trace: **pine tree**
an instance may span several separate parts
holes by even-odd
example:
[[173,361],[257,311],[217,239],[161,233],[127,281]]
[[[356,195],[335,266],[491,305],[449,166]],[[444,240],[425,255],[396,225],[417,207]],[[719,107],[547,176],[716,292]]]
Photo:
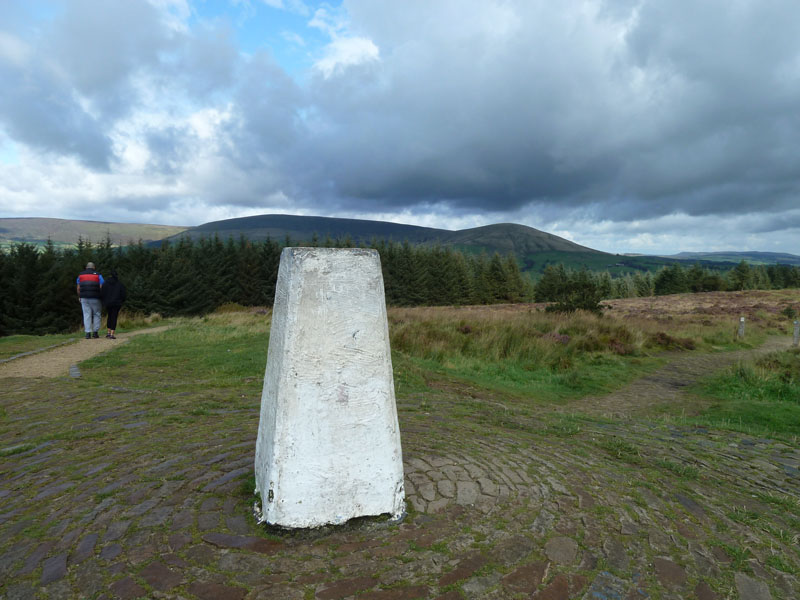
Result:
[[513,254],[508,254],[505,259],[503,265],[506,276],[506,285],[508,293],[507,300],[513,303],[517,303],[522,301],[529,296],[529,291],[520,269],[519,264],[516,258]]
[[451,267],[455,280],[454,298],[453,303],[461,305],[468,304],[472,301],[474,294],[474,279],[470,269],[470,265],[465,255],[461,252],[454,252]]
[[489,278],[489,260],[485,252],[479,255],[472,257],[473,287],[473,304],[490,304],[493,300],[493,290]]
[[12,245],[9,256],[11,265],[8,278],[4,278],[2,285],[7,288],[6,302],[2,312],[3,329],[7,329],[11,334],[34,334],[33,327],[36,316],[36,306],[31,300],[40,278],[39,265],[39,255],[35,245],[25,243]]
[[56,249],[52,241],[48,239],[44,249],[39,255],[38,276],[31,299],[34,305],[34,318],[29,328],[32,332],[38,334],[52,334],[75,328],[80,325],[82,313],[76,300],[76,274],[66,270],[66,263]]
[[487,276],[490,288],[491,302],[507,302],[509,297],[510,292],[508,284],[507,277],[502,260],[496,251],[490,259],[488,272]]
[[563,264],[560,263],[556,265],[547,265],[544,270],[542,276],[536,284],[534,297],[536,302],[546,302],[555,301],[562,296],[569,280],[569,276]]
[[597,288],[602,298],[610,298],[613,294],[613,284],[611,276],[607,270],[595,275]]
[[690,291],[688,282],[684,271],[678,262],[661,269],[655,278],[654,283],[654,294],[661,295],[683,293]]
[[751,269],[746,261],[742,260],[736,267],[729,272],[728,277],[731,289],[736,290],[743,290],[751,288],[753,282]]

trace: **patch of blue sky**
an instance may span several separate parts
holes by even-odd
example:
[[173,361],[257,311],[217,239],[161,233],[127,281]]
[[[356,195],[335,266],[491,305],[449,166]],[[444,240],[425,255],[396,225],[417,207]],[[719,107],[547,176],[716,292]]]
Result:
[[230,24],[235,33],[240,51],[245,54],[254,54],[260,51],[267,51],[284,70],[295,79],[302,79],[322,54],[322,48],[331,41],[328,33],[310,24],[317,10],[322,8],[328,11],[337,11],[341,2],[316,2],[297,0],[198,0],[192,5],[193,11],[192,21],[215,21],[222,20]]
[[11,140],[0,137],[0,163],[7,165],[16,165],[20,163],[20,158],[17,146]]

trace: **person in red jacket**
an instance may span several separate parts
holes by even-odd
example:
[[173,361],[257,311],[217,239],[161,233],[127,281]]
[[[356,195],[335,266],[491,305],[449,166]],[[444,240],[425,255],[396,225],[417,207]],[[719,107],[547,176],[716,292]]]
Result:
[[85,334],[86,339],[95,338],[99,337],[98,332],[100,327],[102,306],[101,303],[101,292],[104,281],[102,276],[95,269],[94,263],[88,262],[84,271],[80,273],[77,279],[77,293],[82,306]]

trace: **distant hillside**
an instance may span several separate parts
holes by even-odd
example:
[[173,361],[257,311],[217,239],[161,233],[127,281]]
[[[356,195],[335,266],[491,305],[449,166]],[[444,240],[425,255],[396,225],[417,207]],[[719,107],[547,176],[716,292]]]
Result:
[[287,236],[295,243],[308,243],[315,235],[320,242],[328,238],[333,240],[349,238],[355,243],[370,243],[373,239],[418,244],[439,244],[477,252],[484,250],[488,252],[513,253],[521,257],[532,252],[579,252],[601,255],[605,254],[550,234],[519,224],[497,224],[457,231],[369,220],[287,215],[260,215],[212,222],[188,229],[174,238],[189,236],[195,239],[217,235],[226,240],[230,236],[237,238],[242,235],[251,240],[262,240],[268,237],[282,242]]
[[242,235],[250,240],[261,240],[269,238],[282,242],[287,236],[295,242],[308,242],[316,235],[322,242],[328,237],[333,240],[349,238],[356,243],[368,243],[373,239],[401,242],[407,240],[411,243],[434,243],[452,231],[380,221],[277,214],[271,214],[215,221],[189,228],[183,233],[173,237],[178,238],[188,236],[194,239],[213,237],[215,234],[224,240],[231,236],[237,238]]
[[451,232],[445,237],[443,243],[458,246],[476,246],[490,248],[504,254],[513,253],[522,256],[530,253],[554,251],[559,252],[580,252],[610,256],[605,253],[577,244],[560,237],[519,224],[504,223]]
[[140,240],[150,244],[159,244],[163,240],[176,240],[187,236],[193,239],[210,238],[216,235],[223,239],[244,237],[254,241],[270,238],[282,244],[288,237],[293,244],[310,243],[315,236],[321,244],[328,238],[335,240],[349,239],[354,243],[368,244],[374,240],[448,246],[472,254],[484,252],[516,255],[524,271],[534,274],[541,273],[548,265],[561,264],[573,269],[606,270],[615,276],[638,271],[655,271],[664,266],[676,262],[689,266],[697,262],[708,268],[722,271],[732,268],[743,259],[754,264],[782,263],[800,265],[800,257],[794,255],[758,252],[732,253],[682,253],[674,256],[618,255],[601,252],[527,226],[509,223],[496,224],[456,231],[379,221],[291,215],[261,215],[211,222],[195,227],[187,227],[38,218],[0,218],[0,248],[21,242],[44,245],[49,237],[57,247],[73,247],[80,238],[97,244],[109,236],[113,245],[123,245]]
[[744,260],[751,264],[777,264],[800,265],[800,256],[786,253],[758,252],[759,251],[748,251],[744,252],[682,252],[665,258],[675,258],[685,260],[699,260],[719,262],[729,262],[738,263]]
[[[217,235],[223,239],[244,237],[255,241],[270,238],[282,243],[287,237],[295,244],[309,243],[315,235],[321,244],[326,238],[342,240],[348,238],[354,243],[369,243],[373,240],[401,242],[407,241],[412,244],[439,244],[456,248],[467,253],[496,252],[503,254],[513,253],[518,259],[524,271],[536,274],[542,272],[547,265],[562,263],[569,268],[602,271],[608,270],[613,276],[640,271],[655,271],[664,266],[676,262],[689,266],[699,259],[687,260],[654,256],[629,256],[609,254],[580,245],[560,237],[519,224],[503,223],[455,231],[378,221],[321,217],[270,214],[211,222],[191,228],[171,238],[176,240],[186,236],[196,239]],[[700,259],[700,263],[709,268],[723,270],[732,268],[738,260],[731,263],[720,263]]]
[[0,246],[6,247],[14,243],[28,243],[40,246],[46,244],[48,237],[57,247],[68,247],[75,246],[80,238],[95,243],[102,242],[109,236],[113,245],[123,245],[140,240],[147,242],[159,240],[178,234],[188,228],[184,227],[161,225],[121,223],[43,218],[0,218]]

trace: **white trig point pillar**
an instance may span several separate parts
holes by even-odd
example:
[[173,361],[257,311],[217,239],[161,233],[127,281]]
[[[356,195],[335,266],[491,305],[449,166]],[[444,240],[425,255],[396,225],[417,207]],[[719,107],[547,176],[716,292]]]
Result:
[[396,410],[385,298],[379,255],[374,249],[285,248],[281,255],[271,327],[255,458],[256,492],[261,498],[259,521],[284,527],[302,528],[341,523],[355,517],[387,514],[398,519],[405,511],[401,444]]
[[800,346],[800,321],[796,320],[792,323],[794,324],[793,339],[793,346],[796,347]]
[[745,335],[745,317],[743,316],[741,317],[740,317],[738,329],[737,336],[739,339],[743,339]]

